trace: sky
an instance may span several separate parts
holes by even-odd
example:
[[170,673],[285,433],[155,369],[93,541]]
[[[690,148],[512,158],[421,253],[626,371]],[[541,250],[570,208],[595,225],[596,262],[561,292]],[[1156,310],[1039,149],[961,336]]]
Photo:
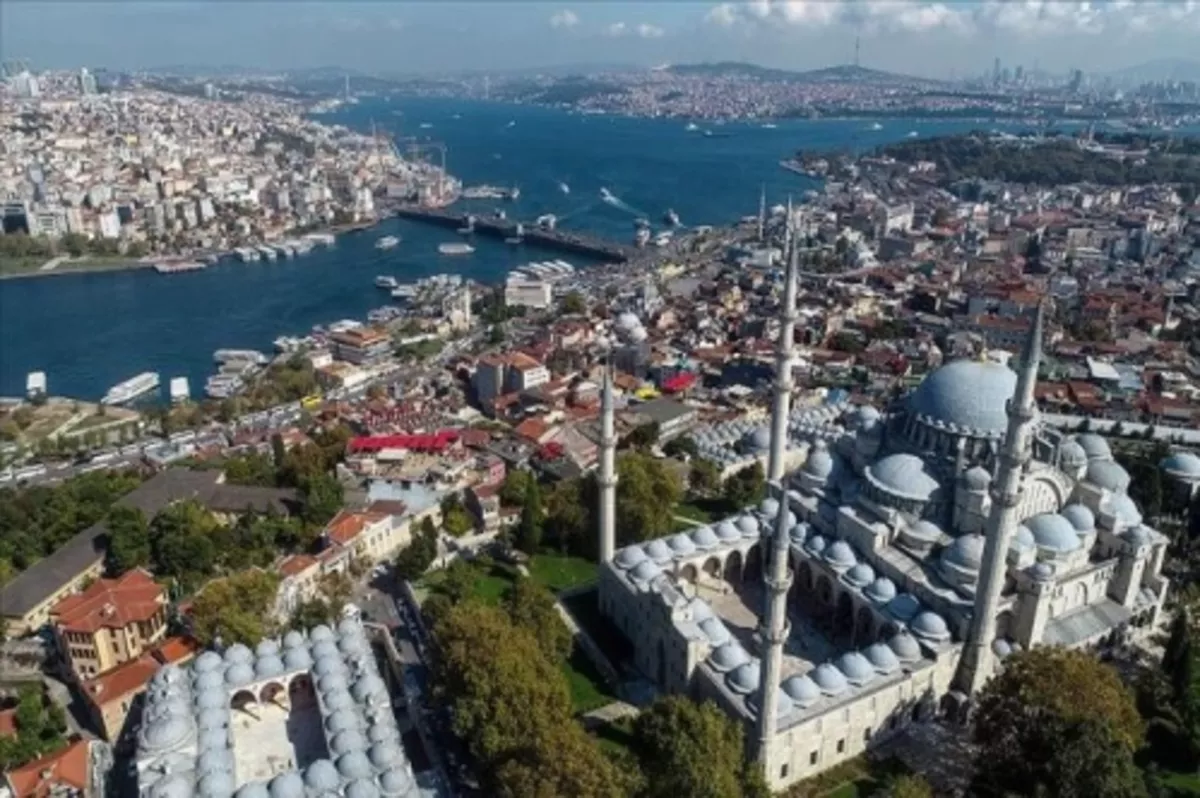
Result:
[[331,66],[381,73],[424,73],[606,63],[651,65],[737,59],[780,68],[805,69],[852,62],[856,36],[860,39],[863,66],[941,78],[989,73],[997,56],[1005,65],[1064,72],[1073,68],[1101,72],[1162,59],[1200,57],[1200,0],[941,0],[738,0],[734,2],[652,2],[612,0],[455,1],[302,2],[298,0],[128,0],[118,3],[95,0],[0,0],[0,52],[5,60],[24,58],[40,69],[88,67],[117,69],[228,65],[272,69]]

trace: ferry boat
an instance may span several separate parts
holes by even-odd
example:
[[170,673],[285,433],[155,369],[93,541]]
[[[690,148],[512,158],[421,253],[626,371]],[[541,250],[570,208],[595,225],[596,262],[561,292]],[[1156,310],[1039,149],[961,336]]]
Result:
[[114,405],[123,404],[158,388],[160,384],[160,375],[156,372],[144,372],[134,377],[117,384],[110,389],[101,400],[101,404],[108,405]]
[[474,252],[475,248],[469,244],[458,242],[447,242],[439,245],[438,250],[441,255],[466,255]]
[[869,128],[869,130],[874,131],[878,131],[883,130],[883,125],[878,122],[874,122]]
[[391,290],[391,294],[392,298],[400,300],[407,300],[416,296],[418,292],[418,286],[411,284],[399,284]]
[[400,243],[399,237],[389,235],[381,238],[377,241],[375,247],[382,250],[390,249],[396,246]]
[[219,349],[214,352],[214,361],[219,364],[223,364],[233,361],[249,362],[261,365],[267,363],[267,357],[263,354],[255,350],[225,349]]
[[225,399],[240,393],[245,387],[245,382],[240,376],[229,374],[218,374],[206,379],[205,392],[208,397],[214,399]]
[[397,287],[398,283],[394,277],[390,276],[377,276],[375,279],[375,286],[382,289],[391,290]]
[[505,191],[503,198],[510,201],[515,201],[519,199],[520,195],[520,188],[515,186]]
[[539,227],[548,230],[554,230],[557,223],[557,217],[553,214],[544,214],[536,219],[535,224]]

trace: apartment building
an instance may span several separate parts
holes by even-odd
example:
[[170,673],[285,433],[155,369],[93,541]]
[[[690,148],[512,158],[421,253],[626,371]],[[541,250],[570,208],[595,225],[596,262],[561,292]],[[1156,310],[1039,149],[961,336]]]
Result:
[[142,570],[136,569],[116,579],[99,579],[80,593],[64,598],[51,611],[50,618],[61,653],[73,673],[81,680],[88,679],[138,657],[159,643],[166,635],[167,591]]

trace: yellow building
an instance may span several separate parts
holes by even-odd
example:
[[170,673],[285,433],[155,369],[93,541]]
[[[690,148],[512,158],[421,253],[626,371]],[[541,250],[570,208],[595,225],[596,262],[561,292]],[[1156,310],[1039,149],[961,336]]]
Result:
[[82,592],[63,599],[51,610],[50,617],[62,655],[78,678],[88,679],[138,657],[159,643],[166,635],[167,592],[143,570],[138,569],[129,572],[116,579],[102,579],[95,582]]

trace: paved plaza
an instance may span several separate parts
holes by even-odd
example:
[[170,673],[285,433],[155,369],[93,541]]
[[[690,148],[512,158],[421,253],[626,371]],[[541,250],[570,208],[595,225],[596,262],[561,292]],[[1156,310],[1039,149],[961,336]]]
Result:
[[231,731],[236,773],[239,785],[255,781],[267,781],[277,774],[291,770],[301,770],[317,759],[328,758],[321,719],[316,701],[312,695],[301,691],[294,694],[294,705],[288,709],[286,695],[265,703],[251,703],[232,712]]

